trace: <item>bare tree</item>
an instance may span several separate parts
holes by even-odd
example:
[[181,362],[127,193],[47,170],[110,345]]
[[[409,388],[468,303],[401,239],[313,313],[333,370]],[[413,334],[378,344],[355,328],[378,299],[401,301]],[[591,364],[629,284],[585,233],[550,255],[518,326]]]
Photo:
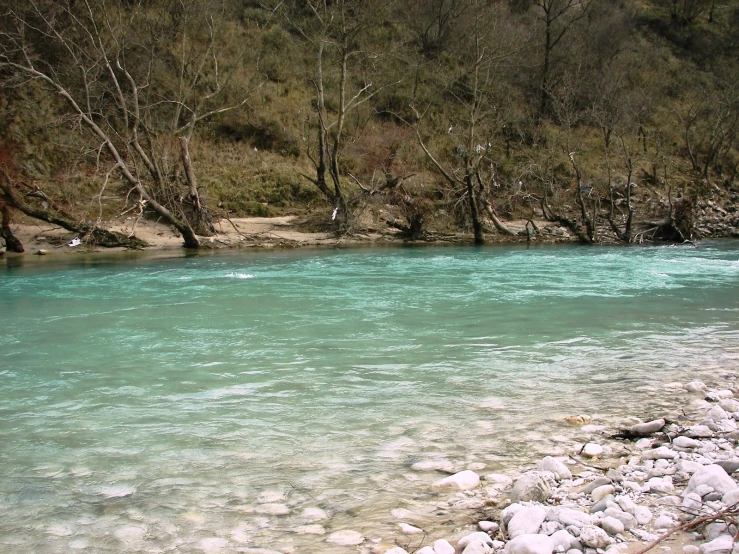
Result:
[[543,57],[540,84],[540,91],[539,114],[541,118],[548,113],[553,53],[564,37],[573,26],[586,15],[590,7],[597,0],[534,0],[534,4],[539,8],[538,17],[544,27]]
[[334,206],[333,218],[339,231],[344,233],[348,228],[350,212],[342,181],[342,155],[348,131],[348,116],[389,85],[378,83],[379,76],[377,70],[380,54],[367,49],[363,42],[374,21],[388,6],[388,2],[370,4],[359,0],[306,0],[283,6],[285,16],[308,44],[314,57],[315,65],[308,79],[314,91],[313,108],[315,116],[316,144],[307,153],[315,168],[315,175],[302,175],[314,184]]
[[420,126],[429,110],[416,109],[416,128],[418,141],[427,157],[437,171],[467,204],[471,221],[475,244],[484,244],[484,229],[481,213],[483,209],[498,230],[507,234],[513,234],[500,220],[487,196],[488,190],[499,185],[493,149],[494,135],[500,131],[505,94],[501,94],[500,86],[503,61],[515,52],[513,32],[502,40],[498,26],[501,20],[499,13],[485,2],[472,2],[471,7],[474,17],[467,30],[466,36],[454,66],[442,82],[441,94],[451,98],[458,112],[457,120],[447,129],[447,134],[457,142],[452,152],[445,155],[452,161],[446,165],[442,156],[434,154],[422,135]]
[[99,165],[111,165],[127,185],[125,196],[149,208],[181,232],[186,247],[199,247],[198,235],[213,233],[211,218],[197,182],[189,147],[198,124],[207,119],[245,104],[247,95],[243,90],[235,95],[232,85],[245,86],[244,43],[234,48],[234,41],[245,38],[224,16],[224,5],[202,0],[185,0],[160,3],[95,0],[72,2],[61,0],[30,0],[20,7],[7,9],[3,17],[6,23],[0,36],[0,67],[10,78],[6,84],[21,86],[28,80],[40,81],[61,98],[77,120],[80,131],[92,136],[97,143]]

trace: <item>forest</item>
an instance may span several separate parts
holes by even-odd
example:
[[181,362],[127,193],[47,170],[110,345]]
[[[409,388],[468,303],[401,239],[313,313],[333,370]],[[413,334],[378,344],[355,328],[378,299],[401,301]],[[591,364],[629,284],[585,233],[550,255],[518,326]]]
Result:
[[[13,233],[14,223],[35,220],[53,223],[97,245],[140,248],[142,240],[107,229],[109,221],[123,217],[156,219],[173,226],[189,249],[201,247],[219,219],[297,214],[303,226],[348,236],[382,225],[410,240],[439,240],[460,234],[477,244],[538,233],[537,221],[555,222],[571,239],[586,243],[688,242],[702,237],[739,236],[739,1],[729,0],[273,0],[0,0],[0,209],[3,241],[10,252],[24,249]],[[512,219],[527,221],[524,233],[509,226]]]

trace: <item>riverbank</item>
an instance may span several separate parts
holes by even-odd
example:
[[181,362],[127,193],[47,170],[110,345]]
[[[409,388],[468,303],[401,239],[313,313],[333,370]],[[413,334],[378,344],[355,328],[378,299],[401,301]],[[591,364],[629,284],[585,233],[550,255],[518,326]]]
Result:
[[[216,234],[211,237],[201,237],[204,249],[290,248],[323,246],[327,247],[361,245],[398,245],[408,243],[401,232],[391,227],[369,228],[362,232],[337,238],[333,233],[308,230],[303,220],[294,216],[223,219],[215,224]],[[63,255],[83,253],[120,252],[125,248],[106,248],[85,244],[84,239],[78,244],[73,241],[77,235],[57,226],[42,222],[15,224],[12,231],[25,247],[25,255]],[[106,225],[106,229],[138,237],[149,245],[144,250],[148,252],[182,249],[182,237],[169,225],[159,222],[129,218]],[[566,230],[551,222],[537,221],[540,232],[531,239],[538,243],[571,242],[575,239]],[[492,235],[487,238],[491,243],[508,242],[526,242],[526,220],[519,220],[508,223],[511,230],[521,234],[517,236]],[[418,244],[435,243],[439,244],[472,242],[472,236],[462,233],[434,235]]]
[[[592,424],[591,416],[579,415],[566,418],[566,422],[580,427],[580,433],[591,433],[589,440],[570,446],[567,456],[545,457],[535,467],[512,476],[499,473],[486,474],[467,469],[435,482],[435,489],[452,491],[447,507],[478,509],[471,525],[442,537],[427,534],[421,526],[415,526],[412,510],[393,510],[399,528],[408,538],[396,541],[396,545],[378,544],[360,550],[371,554],[486,554],[497,552],[508,554],[551,554],[642,553],[649,547],[665,552],[692,554],[728,554],[733,551],[739,490],[734,473],[739,467],[737,452],[739,405],[734,390],[721,388],[708,389],[704,383],[698,382],[668,384],[671,393],[685,397],[680,409],[648,423],[627,417],[628,427],[613,430]],[[366,541],[357,531],[345,530],[328,535],[328,543],[361,545]],[[437,460],[416,463],[414,470],[443,470]]]

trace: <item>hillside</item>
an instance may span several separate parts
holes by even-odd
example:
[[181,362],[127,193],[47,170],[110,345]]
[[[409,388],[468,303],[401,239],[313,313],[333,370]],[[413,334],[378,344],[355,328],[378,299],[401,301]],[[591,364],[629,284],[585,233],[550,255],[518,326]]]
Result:
[[232,218],[296,215],[302,230],[345,236],[391,230],[410,240],[434,240],[455,235],[478,243],[520,235],[588,243],[664,240],[678,242],[712,236],[738,236],[739,2],[726,0],[647,1],[565,0],[395,0],[296,0],[270,3],[245,0],[31,2],[21,7],[3,0],[0,45],[0,199],[5,243],[14,250],[13,225],[35,219],[49,222],[93,243],[139,247],[140,243],[111,229],[130,218],[165,222],[191,247],[201,247],[216,231],[214,222]]

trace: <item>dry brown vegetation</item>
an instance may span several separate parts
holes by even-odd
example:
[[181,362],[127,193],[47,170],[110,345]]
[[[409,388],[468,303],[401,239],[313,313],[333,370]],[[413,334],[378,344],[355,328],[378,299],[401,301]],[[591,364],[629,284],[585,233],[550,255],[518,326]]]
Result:
[[737,234],[739,94],[739,2],[732,0],[405,0],[266,0],[164,0],[31,0],[22,4],[0,0],[0,202],[5,240],[12,249],[12,222],[29,217],[52,218],[81,234],[92,235],[118,217],[162,217],[180,232],[189,246],[197,246],[219,217],[307,214],[338,234],[360,233],[364,227],[391,226],[415,240],[447,233],[471,233],[476,241],[513,232],[505,223],[512,218],[555,221],[583,242],[683,241],[705,235]]

